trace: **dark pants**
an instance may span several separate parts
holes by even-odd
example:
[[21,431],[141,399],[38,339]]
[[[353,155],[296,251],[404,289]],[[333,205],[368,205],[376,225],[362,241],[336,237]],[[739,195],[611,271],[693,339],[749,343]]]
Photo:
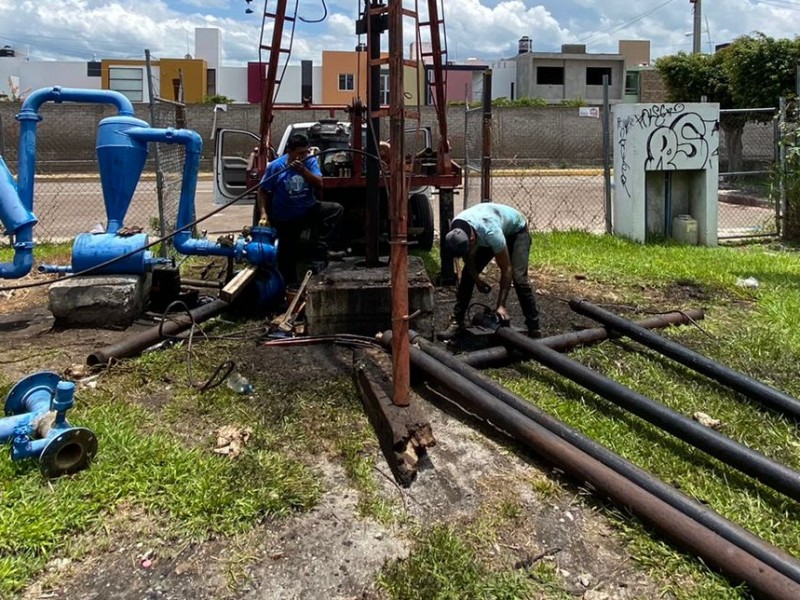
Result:
[[[512,280],[525,320],[525,324],[528,330],[539,330],[539,316],[528,274],[529,257],[531,244],[531,237],[527,228],[518,233],[505,238],[510,257],[512,269]],[[468,271],[464,268],[457,289],[454,317],[458,322],[464,321],[474,289],[475,283]],[[475,269],[479,275],[494,257],[492,250],[487,247],[478,247],[475,256]]]
[[300,258],[301,237],[305,230],[310,230],[312,252],[311,261],[324,262],[326,258],[328,247],[336,243],[340,234],[340,226],[344,208],[338,203],[318,201],[303,217],[289,221],[281,221],[275,220],[272,224],[278,233],[278,254],[277,259],[278,267],[287,285],[297,284],[298,280],[297,268]]

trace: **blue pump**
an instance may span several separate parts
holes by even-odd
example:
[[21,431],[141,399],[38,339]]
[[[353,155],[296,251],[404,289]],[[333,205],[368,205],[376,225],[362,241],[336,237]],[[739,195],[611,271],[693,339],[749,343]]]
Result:
[[[36,150],[36,127],[41,118],[38,112],[44,102],[89,102],[113,104],[119,113],[100,122],[97,135],[97,156],[107,218],[107,231],[102,234],[80,234],[74,241],[71,266],[41,265],[40,272],[75,273],[92,268],[94,274],[141,274],[168,260],[154,257],[144,248],[150,243],[147,234],[121,235],[125,217],[146,161],[150,142],[181,144],[186,150],[176,227],[178,231],[173,238],[174,248],[182,254],[231,257],[260,267],[259,297],[262,303],[270,303],[282,297],[284,290],[283,280],[276,268],[276,231],[268,227],[253,227],[248,236],[242,235],[232,244],[222,244],[205,239],[193,238],[190,229],[195,217],[195,198],[202,145],[202,138],[192,130],[151,128],[148,123],[134,117],[132,103],[122,94],[108,90],[83,90],[54,87],[33,92],[24,103],[17,118],[20,122],[19,174],[16,183],[0,156],[0,220],[13,240],[15,254],[13,262],[0,265],[0,278],[18,278],[28,274],[33,264],[33,230],[36,220],[33,210],[33,192]],[[124,255],[130,256],[98,269],[99,265]]]
[[97,452],[97,438],[90,429],[70,425],[66,419],[66,412],[73,407],[75,384],[51,372],[39,372],[22,379],[10,390],[5,403],[5,418],[0,418],[0,442],[12,441],[11,457],[14,461],[29,458],[38,458],[44,477],[52,478],[74,473],[88,467]]

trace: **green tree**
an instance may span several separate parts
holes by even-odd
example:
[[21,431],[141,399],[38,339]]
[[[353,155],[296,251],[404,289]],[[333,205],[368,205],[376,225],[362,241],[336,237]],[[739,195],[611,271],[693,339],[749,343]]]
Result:
[[[712,55],[679,53],[658,59],[655,65],[665,80],[670,101],[677,102],[698,101],[704,96],[711,102],[718,102],[722,108],[745,108],[778,107],[780,97],[790,96],[795,88],[796,67],[800,59],[800,39],[774,39],[761,33],[736,38],[731,44]],[[725,133],[726,146],[730,172],[742,169],[742,151],[741,136],[747,119],[766,120],[773,117],[766,113],[753,113],[749,116],[725,115],[720,124]]]

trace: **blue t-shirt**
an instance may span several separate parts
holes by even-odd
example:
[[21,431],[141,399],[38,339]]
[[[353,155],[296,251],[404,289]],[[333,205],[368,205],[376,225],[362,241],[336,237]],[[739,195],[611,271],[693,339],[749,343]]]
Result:
[[[313,188],[299,172],[293,168],[286,169],[289,155],[285,154],[269,164],[259,185],[263,190],[272,194],[272,219],[279,221],[289,221],[301,218],[307,214],[316,201]],[[304,160],[305,167],[314,174],[321,176],[321,172],[316,157],[310,156]]]
[[464,220],[475,230],[477,246],[489,247],[496,256],[506,247],[506,236],[510,236],[520,232],[527,226],[527,220],[523,213],[509,206],[488,202],[483,202],[461,212],[455,216],[454,220]]

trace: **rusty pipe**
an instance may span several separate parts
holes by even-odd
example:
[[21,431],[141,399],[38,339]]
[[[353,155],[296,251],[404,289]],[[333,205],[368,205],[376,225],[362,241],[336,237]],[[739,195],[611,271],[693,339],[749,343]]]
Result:
[[157,343],[166,337],[175,335],[195,324],[203,322],[217,315],[230,306],[228,302],[221,300],[216,300],[188,311],[192,316],[184,314],[174,317],[169,320],[141,332],[130,336],[119,342],[96,350],[87,357],[86,364],[90,366],[107,364],[111,360],[134,356],[151,346]]
[[410,331],[411,342],[423,352],[489,393],[504,403],[592,457],[696,521],[796,582],[800,584],[800,561],[782,550],[770,544],[671,486],[592,439],[586,436],[489,378],[440,347],[426,340],[415,331]]
[[800,400],[764,384],[694,351],[682,345],[639,327],[634,323],[584,300],[579,298],[572,298],[569,304],[574,311],[589,317],[674,360],[746,396],[763,404],[784,415],[800,420]]
[[[489,393],[416,348],[411,347],[409,351],[412,364],[419,371],[453,394],[451,402],[463,410],[484,420],[524,444],[531,450],[575,479],[589,485],[616,504],[629,510],[643,521],[651,525],[667,538],[701,558],[704,562],[723,572],[733,581],[744,581],[754,591],[766,598],[777,600],[795,600],[800,597],[800,585],[669,505],[508,406]],[[391,333],[386,331],[382,337],[383,346],[391,348]]]
[[[539,342],[556,351],[564,352],[580,345],[587,345],[607,339],[622,337],[618,332],[602,327],[598,327],[542,338]],[[504,346],[498,346],[490,348],[471,352],[458,355],[458,359],[474,368],[486,368],[492,366],[502,366],[525,358],[517,352],[511,351]],[[704,319],[704,312],[699,309],[689,309],[685,311],[675,311],[647,318],[636,322],[638,326],[648,329],[663,328],[673,325],[681,325]]]
[[548,368],[647,421],[678,438],[711,455],[735,469],[756,479],[791,498],[800,501],[800,473],[758,452],[692,420],[669,408],[591,369],[580,363],[506,327],[499,327],[495,334],[502,342],[524,353]]

